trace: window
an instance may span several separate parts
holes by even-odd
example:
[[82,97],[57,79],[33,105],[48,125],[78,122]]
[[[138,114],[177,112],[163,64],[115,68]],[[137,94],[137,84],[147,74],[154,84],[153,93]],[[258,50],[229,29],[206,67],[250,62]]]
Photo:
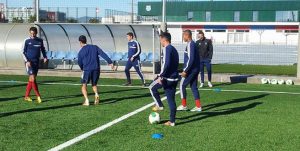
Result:
[[226,32],[226,30],[213,30],[213,32]]
[[188,12],[188,19],[187,17],[188,21],[192,21],[193,20],[194,12],[190,12],[192,11]]
[[211,30],[205,30],[205,32],[211,32]]
[[210,22],[211,20],[211,12],[209,11],[208,10],[205,14],[205,18],[206,22]]
[[297,22],[298,20],[298,11],[276,11],[276,21],[279,22]]
[[234,14],[234,22],[239,22],[240,20],[240,11],[235,11]]
[[253,11],[253,22],[257,22],[258,21],[258,17],[259,15],[258,11]]

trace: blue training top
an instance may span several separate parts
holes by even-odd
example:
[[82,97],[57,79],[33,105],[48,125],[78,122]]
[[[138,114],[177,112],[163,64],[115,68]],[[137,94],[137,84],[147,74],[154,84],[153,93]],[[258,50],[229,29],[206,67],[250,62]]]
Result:
[[162,65],[161,70],[160,77],[170,79],[177,79],[179,76],[178,70],[179,60],[179,56],[177,51],[175,47],[174,47],[170,44],[164,48],[163,51]]
[[23,49],[23,58],[25,62],[39,62],[41,51],[44,58],[47,58],[46,53],[45,46],[44,48],[43,40],[41,38],[35,37],[33,38],[29,38],[25,39]]
[[133,59],[139,59],[139,55],[141,54],[141,47],[139,43],[139,42],[136,41],[136,40],[132,40],[128,42],[128,57],[129,59],[133,57],[135,58]]
[[183,71],[187,73],[190,73],[192,71],[196,71],[196,72],[200,70],[200,58],[197,47],[196,48],[196,44],[193,40],[189,42],[188,41],[187,46],[184,52],[184,66]]
[[86,44],[88,45],[83,46],[80,50],[78,54],[78,65],[80,66],[81,70],[85,71],[96,70],[100,70],[100,65],[99,56],[100,56],[104,59],[105,59],[108,64],[111,64],[112,62],[110,58],[109,58],[105,52],[97,46],[96,45],[92,45]]

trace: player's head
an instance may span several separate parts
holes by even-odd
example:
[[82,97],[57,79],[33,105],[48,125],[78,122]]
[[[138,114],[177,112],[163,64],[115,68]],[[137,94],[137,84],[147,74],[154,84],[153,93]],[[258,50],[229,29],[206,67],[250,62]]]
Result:
[[171,43],[171,34],[167,32],[164,32],[160,34],[160,41],[162,45],[163,47],[164,45],[164,47]]
[[198,38],[202,40],[205,36],[204,32],[201,30],[200,30],[198,34]]
[[183,39],[186,43],[187,42],[192,40],[192,34],[191,30],[185,30],[183,33]]
[[134,38],[134,34],[131,32],[129,32],[126,34],[127,36],[128,41],[130,41]]
[[31,38],[33,38],[37,36],[38,31],[36,27],[30,27],[29,32]]
[[83,47],[87,42],[86,36],[83,35],[79,36],[79,38],[80,46]]

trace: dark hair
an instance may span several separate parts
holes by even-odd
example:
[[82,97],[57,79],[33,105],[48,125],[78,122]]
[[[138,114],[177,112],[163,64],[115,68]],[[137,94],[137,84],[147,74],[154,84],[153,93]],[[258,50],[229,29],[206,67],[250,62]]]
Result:
[[168,42],[171,42],[171,34],[167,32],[162,32],[160,35],[161,38],[165,38]]
[[84,44],[88,43],[87,42],[86,36],[82,35],[80,36],[79,37],[79,41],[83,43]]
[[190,36],[192,36],[192,34],[191,30],[185,30],[184,33],[186,33]]
[[133,37],[134,37],[133,33],[132,32],[128,32],[126,35]]
[[200,29],[198,33],[204,35],[204,32],[201,30]]
[[38,31],[36,27],[30,27],[29,31],[32,31],[36,33],[36,35]]

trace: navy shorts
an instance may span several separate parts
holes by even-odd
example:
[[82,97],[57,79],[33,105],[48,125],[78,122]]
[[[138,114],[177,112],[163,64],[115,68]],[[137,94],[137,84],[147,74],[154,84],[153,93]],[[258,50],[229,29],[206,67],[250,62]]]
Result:
[[91,80],[91,82],[92,86],[96,86],[98,82],[100,74],[100,70],[86,70],[88,71],[83,71],[81,79],[81,83],[84,84],[89,84]]
[[31,67],[27,67],[26,64],[25,62],[26,71],[28,75],[37,75],[39,68],[39,62],[29,62],[31,63]]

